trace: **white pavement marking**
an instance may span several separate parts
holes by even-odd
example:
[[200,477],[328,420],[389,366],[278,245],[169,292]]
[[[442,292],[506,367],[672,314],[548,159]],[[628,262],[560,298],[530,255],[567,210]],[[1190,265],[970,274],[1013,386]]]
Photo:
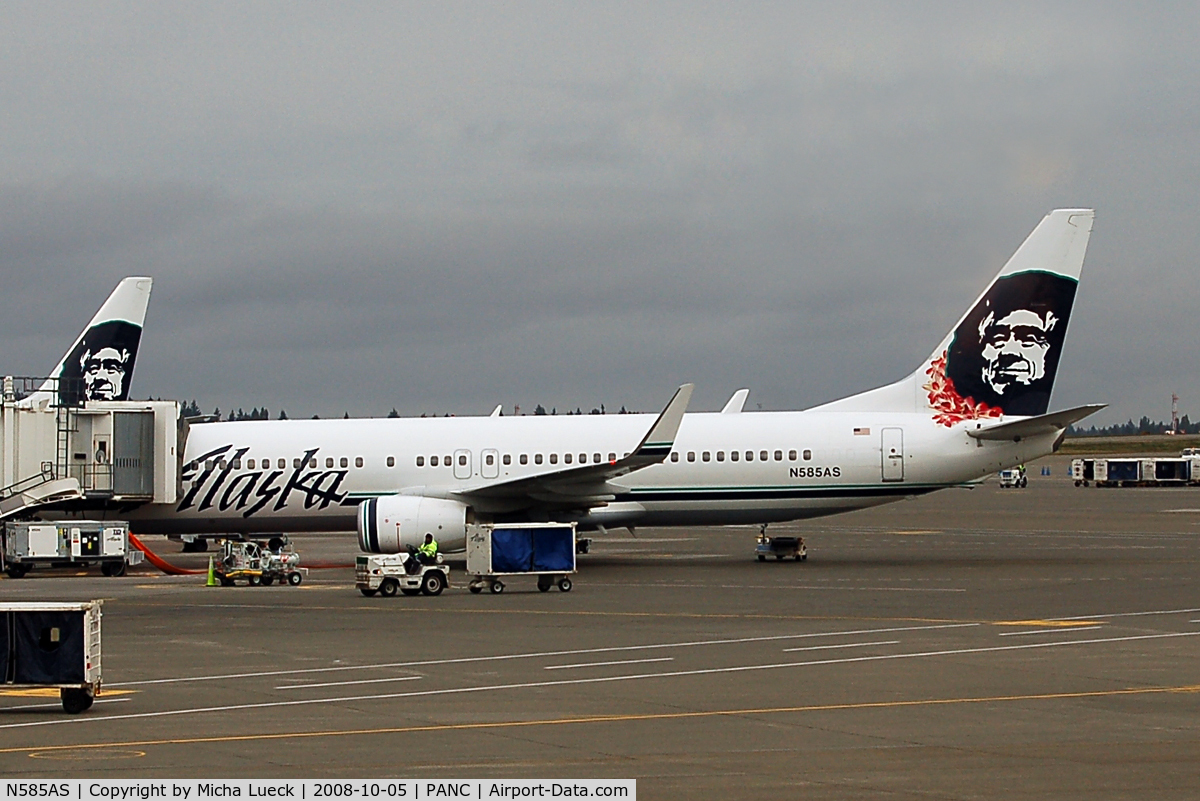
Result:
[[581,668],[607,666],[633,664],[674,661],[674,657],[665,657],[661,658],[653,658],[633,660],[608,661],[604,662],[583,663],[551,666],[547,666],[542,669],[547,670],[553,670]]
[[1101,624],[1062,628],[1000,633],[998,636],[1004,637],[1013,636],[1022,636],[1053,633],[1058,634],[1071,633],[1081,631],[1091,631],[1102,628]]
[[366,684],[418,680],[424,677],[418,676],[406,676],[402,677],[393,677],[374,679],[336,682],[301,684],[277,686],[273,689],[280,690],[305,689]]
[[[23,705],[18,706],[0,707],[0,712],[28,709],[51,708],[61,708],[61,702],[55,702],[51,703],[47,703]],[[133,699],[124,696],[123,698],[100,699],[94,699],[94,704],[100,704],[126,702]]]
[[856,657],[676,671],[575,679],[474,686],[383,694],[255,703],[126,714],[122,715],[81,717],[0,725],[0,730],[104,721],[128,720],[294,706],[359,702],[563,686],[746,672],[787,668],[836,665],[902,659],[910,659],[1096,644],[1200,636],[1200,632],[1185,632],[1069,641],[1061,641],[1005,646],[967,648]]
[[870,629],[866,629],[755,637],[676,642],[525,653],[403,662],[243,673],[106,683],[108,687],[119,687],[262,677],[311,674],[316,673],[397,668],[562,656],[699,646],[747,643],[834,636],[848,636],[866,634],[977,627],[980,623],[956,623]]
[[901,641],[879,641],[877,642],[872,642],[841,644],[800,647],[783,649],[783,652],[795,652],[821,650],[872,646],[897,644]]
[[1159,610],[1139,612],[1133,612],[1089,615],[1066,617],[1055,617],[1043,618],[1044,620],[1057,621],[1086,620],[1122,617],[1132,617],[1179,614],[1184,614],[1200,612],[1200,608],[1184,608],[1186,609],[1164,610]]

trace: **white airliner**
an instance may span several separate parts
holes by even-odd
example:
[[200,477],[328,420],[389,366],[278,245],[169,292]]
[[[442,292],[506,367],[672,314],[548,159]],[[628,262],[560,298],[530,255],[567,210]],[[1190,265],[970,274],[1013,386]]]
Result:
[[583,529],[633,525],[760,524],[835,514],[973,482],[999,470],[1054,452],[1067,426],[1103,407],[1088,406],[1046,414],[1094,215],[1091,209],[1062,209],[1046,216],[945,339],[908,377],[889,385],[803,411],[740,413],[745,391],[739,391],[721,413],[685,413],[692,385],[681,386],[661,414],[218,422],[193,425],[187,435],[180,502],[119,511],[141,533],[206,534],[357,530],[363,551],[395,552],[433,532],[445,550],[461,549],[471,521],[576,520]]

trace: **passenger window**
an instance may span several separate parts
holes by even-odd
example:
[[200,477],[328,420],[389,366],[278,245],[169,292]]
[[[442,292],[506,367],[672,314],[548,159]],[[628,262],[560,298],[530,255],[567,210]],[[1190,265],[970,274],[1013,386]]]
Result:
[[782,461],[783,457],[783,452],[777,449],[774,453],[774,457],[775,461]]
[[386,461],[387,467],[392,468],[395,466],[395,458],[392,456],[388,456]]
[[691,452],[689,451],[687,455],[687,462],[695,462],[696,458],[695,452]]
[[587,457],[586,453],[580,453],[578,460],[581,465],[587,463]]
[[340,457],[340,468],[348,468],[348,461],[347,457]]
[[502,461],[504,465],[511,465],[512,459],[511,454],[505,454]]
[[730,451],[730,460],[735,462],[739,460],[739,456],[740,456],[739,452],[735,451]]
[[253,459],[248,459],[247,462],[247,469],[253,470],[255,466],[255,460]]
[[310,470],[311,469],[315,469],[317,466],[317,460],[314,458],[312,458],[309,463]]
[[524,465],[528,465],[528,454],[521,454],[519,458],[520,464]]
[[705,450],[702,454],[702,460],[705,462],[709,462],[711,459],[711,453]]
[[599,453],[594,453],[593,456],[593,463],[600,463],[602,460],[601,454]]
[[364,460],[362,456],[356,457],[355,462],[355,468],[362,468],[364,464]]
[[550,464],[558,464],[558,454],[552,452],[549,456],[549,460]]
[[534,455],[534,463],[539,465],[543,463],[543,454],[539,453]]
[[452,460],[450,455],[445,455],[443,458],[443,465],[448,467],[452,465]]
[[670,455],[671,462],[679,462],[679,452],[672,452]]
[[299,458],[294,458],[293,461],[293,468],[296,469],[300,468],[301,463]]
[[795,461],[797,458],[797,450],[790,450],[788,457],[790,461]]
[[565,453],[563,459],[565,464],[572,464],[573,460],[573,454],[569,453]]
[[745,460],[749,462],[754,460],[754,451],[745,451]]
[[759,454],[760,461],[767,461],[769,457],[768,451],[762,449]]
[[237,470],[241,470],[241,459],[233,459],[233,469]]
[[214,465],[212,460],[205,460],[205,471],[211,471]]
[[281,470],[286,468],[286,458],[279,458],[277,462],[277,468]]
[[[430,457],[430,464],[433,468],[439,466],[439,457],[435,455]],[[418,459],[418,465],[421,465],[420,456]]]
[[718,451],[716,455],[717,462],[724,462],[725,458],[725,451]]
[[217,464],[218,468],[223,471],[227,468],[227,463],[225,459],[220,459]]
[[[461,466],[467,466],[467,458],[465,454],[463,455],[459,455],[458,460],[458,464]],[[361,458],[357,461],[359,462],[358,466],[361,466]]]
[[332,468],[334,465],[334,459],[331,457],[326,457],[325,464],[326,468]]
[[608,456],[608,460],[610,463],[616,461],[616,454],[614,453],[609,453]]
[[491,466],[495,464],[495,458],[493,454],[487,454],[485,458],[486,465]]
[[[424,456],[416,456],[416,467],[423,467],[425,463],[425,459]],[[436,466],[436,464],[433,465]],[[437,457],[432,457],[435,458]]]
[[812,454],[811,450],[807,449],[803,451],[803,459],[807,461],[812,459]]

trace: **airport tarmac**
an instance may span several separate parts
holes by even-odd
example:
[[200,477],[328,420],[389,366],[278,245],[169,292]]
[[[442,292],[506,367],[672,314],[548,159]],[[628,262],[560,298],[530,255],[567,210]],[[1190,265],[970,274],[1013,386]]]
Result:
[[[754,528],[695,528],[613,532],[582,557],[573,592],[538,593],[532,580],[513,579],[503,595],[469,595],[456,568],[457,586],[436,598],[363,598],[353,587],[352,569],[318,570],[300,588],[204,588],[202,576],[165,577],[144,569],[120,579],[47,572],[0,582],[3,600],[104,599],[104,693],[87,714],[67,717],[54,699],[0,694],[0,773],[7,777],[422,777],[635,778],[640,798],[855,798],[867,795],[962,798],[1197,798],[1200,790],[1200,489],[1077,489],[1064,476],[1067,459],[1052,459],[1049,479],[1031,466],[1029,489],[950,490],[857,513],[770,529],[773,534],[803,534],[810,550],[807,563],[754,561]],[[306,561],[352,562],[356,546],[351,537],[296,538]],[[207,560],[150,537],[170,561],[199,567]]]

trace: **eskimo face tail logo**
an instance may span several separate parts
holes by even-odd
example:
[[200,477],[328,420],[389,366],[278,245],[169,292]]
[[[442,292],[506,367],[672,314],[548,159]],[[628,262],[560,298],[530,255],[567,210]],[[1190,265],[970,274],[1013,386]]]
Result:
[[127,400],[142,327],[123,321],[111,320],[91,327],[65,360],[60,377],[59,400],[63,405],[75,405],[84,400]]
[[999,278],[957,328],[947,351],[934,359],[926,373],[932,377],[925,387],[935,420],[948,427],[963,420],[1010,415],[1040,415],[1046,413],[1077,285],[1076,280],[1055,274],[1031,271]]

